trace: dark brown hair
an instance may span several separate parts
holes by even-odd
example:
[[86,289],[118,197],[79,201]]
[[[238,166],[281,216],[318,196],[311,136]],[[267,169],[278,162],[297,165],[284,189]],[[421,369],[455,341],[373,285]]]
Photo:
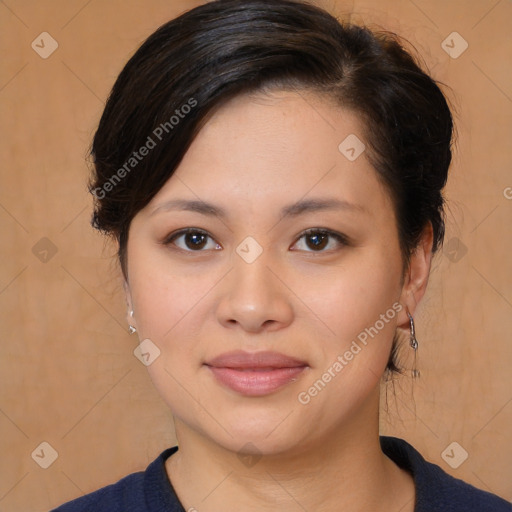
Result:
[[[126,276],[126,247],[131,220],[151,200],[173,173],[204,123],[223,103],[239,94],[267,89],[307,89],[332,98],[341,106],[355,111],[364,122],[366,154],[393,199],[404,266],[417,245],[424,228],[430,221],[434,234],[433,252],[441,246],[444,234],[443,190],[451,160],[452,116],[446,100],[438,85],[419,65],[394,34],[382,32],[375,33],[366,28],[340,21],[320,8],[296,0],[216,0],[200,6],[163,25],[147,39],[130,59],[114,83],[91,148],[94,166],[90,189],[95,197],[93,226],[112,235],[118,241],[121,267]],[[387,369],[395,370],[396,343]]]

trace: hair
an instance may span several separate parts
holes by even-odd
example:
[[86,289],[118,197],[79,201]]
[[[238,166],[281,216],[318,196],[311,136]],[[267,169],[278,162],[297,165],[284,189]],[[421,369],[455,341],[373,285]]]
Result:
[[[146,40],[129,60],[117,78],[107,102],[92,143],[93,173],[89,187],[96,201],[92,221],[94,227],[114,237],[118,244],[118,255],[123,273],[126,278],[127,258],[126,250],[130,224],[135,215],[144,208],[172,175],[198,133],[212,114],[226,102],[238,95],[275,89],[312,91],[333,100],[341,107],[355,112],[362,121],[367,157],[392,198],[404,268],[418,244],[424,229],[430,222],[433,230],[433,253],[441,246],[444,235],[444,202],[442,190],[446,183],[450,163],[453,125],[449,106],[437,83],[424,71],[394,33],[373,32],[367,28],[339,20],[320,8],[297,0],[218,0],[201,5],[162,25]],[[396,372],[397,339],[396,334],[387,369]]]

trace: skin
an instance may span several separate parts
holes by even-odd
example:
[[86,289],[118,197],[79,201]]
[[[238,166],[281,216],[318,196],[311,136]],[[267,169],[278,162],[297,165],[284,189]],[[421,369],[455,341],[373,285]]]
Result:
[[[359,117],[312,93],[276,91],[236,97],[214,114],[199,134],[174,174],[145,208],[134,217],[129,231],[126,290],[128,307],[135,315],[127,317],[142,340],[149,338],[162,353],[148,368],[152,381],[174,415],[179,451],[167,460],[166,471],[186,510],[221,511],[230,503],[245,511],[282,510],[413,511],[415,494],[412,478],[383,454],[379,444],[379,384],[387,363],[395,330],[409,326],[406,308],[413,316],[426,288],[431,260],[432,228],[428,225],[404,275],[396,222],[390,196],[364,154],[351,163],[337,147],[351,133],[365,140]],[[273,350],[308,362],[308,368],[294,381],[263,397],[246,397],[220,384],[203,362],[235,348],[247,351]],[[297,401],[298,393],[306,391],[349,347],[358,334],[374,324],[396,302],[403,308],[306,406]],[[281,209],[301,199],[340,199],[361,208],[334,208],[281,216]],[[202,200],[225,209],[225,218],[164,206],[173,199]],[[347,245],[328,237],[319,251],[303,231],[321,227],[347,236]],[[257,241],[263,251],[253,263],[247,263],[235,250],[248,235]],[[202,250],[195,249],[190,237],[180,236],[169,243],[169,235],[185,228],[197,228],[209,233]]]

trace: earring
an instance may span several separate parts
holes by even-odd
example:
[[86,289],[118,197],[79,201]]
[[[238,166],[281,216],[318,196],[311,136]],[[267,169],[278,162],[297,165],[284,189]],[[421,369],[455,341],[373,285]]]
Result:
[[[137,330],[134,326],[130,325],[129,326],[129,333],[131,334],[133,334],[138,331]],[[130,311],[130,315],[133,319],[134,314],[133,310]]]
[[413,317],[407,310],[407,314],[409,318],[410,324],[410,345],[414,352],[414,360],[413,369],[411,370],[411,374],[413,378],[419,378],[421,373],[417,369],[416,362],[416,358],[418,346],[418,342],[415,335],[415,327]]
[[413,350],[416,351],[418,347],[418,342],[415,335],[415,328],[414,321],[412,315],[408,312],[407,312],[410,322],[410,345]]

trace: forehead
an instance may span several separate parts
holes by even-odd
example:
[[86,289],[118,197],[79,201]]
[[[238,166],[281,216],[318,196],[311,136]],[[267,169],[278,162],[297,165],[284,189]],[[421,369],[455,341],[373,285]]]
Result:
[[382,194],[387,195],[363,151],[355,160],[347,158],[345,140],[358,152],[363,148],[364,140],[362,122],[355,113],[337,106],[327,99],[306,91],[274,91],[237,96],[219,108],[200,131],[173,175],[148,205],[152,209],[162,201],[176,196],[224,204],[227,210],[234,208],[256,209],[263,206],[288,204],[311,195],[327,194],[352,203],[373,201],[374,206],[389,206]]
[[273,172],[274,177],[284,176],[286,172],[295,169],[297,174],[303,175],[309,168],[313,172],[327,161],[334,162],[339,155],[338,147],[341,141],[350,134],[358,134],[360,139],[363,138],[360,120],[355,113],[334,106],[332,102],[310,92],[272,91],[273,92],[248,94],[234,98],[218,110],[202,130],[188,154],[189,158],[199,159],[209,152],[211,166],[221,159],[221,165],[231,164],[239,166],[241,174],[246,168],[263,172],[268,169],[281,172]]

